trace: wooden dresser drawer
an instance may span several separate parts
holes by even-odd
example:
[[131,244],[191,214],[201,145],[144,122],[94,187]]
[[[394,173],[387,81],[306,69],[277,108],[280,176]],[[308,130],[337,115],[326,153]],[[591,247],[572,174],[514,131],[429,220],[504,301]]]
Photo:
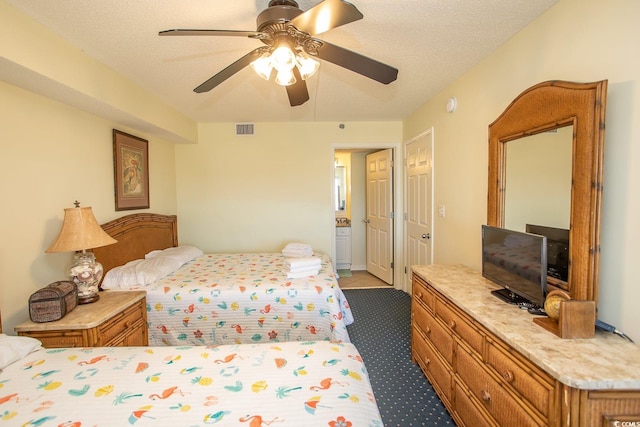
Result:
[[553,400],[554,381],[537,368],[524,360],[520,357],[516,358],[514,354],[510,353],[500,346],[495,343],[490,341],[487,346],[487,351],[486,362],[503,380],[507,384],[515,390],[531,404],[546,420],[552,411],[551,405]]
[[418,303],[413,301],[412,308],[414,324],[419,328],[424,335],[432,344],[449,364],[452,365],[453,361],[453,338],[450,333],[442,324],[438,322],[432,314],[425,309]]
[[[485,412],[484,408],[479,408],[474,403],[468,391],[456,380],[454,385],[455,405],[455,411],[454,415],[456,419],[456,424],[462,427],[493,427],[498,425],[492,423],[490,415],[483,413]],[[482,416],[478,415],[482,412]]]
[[109,345],[113,345],[110,342],[120,335],[126,335],[134,326],[138,326],[143,316],[141,311],[145,308],[138,302],[112,318],[111,320],[100,326],[99,330],[100,330],[102,344],[106,346]]
[[492,377],[485,369],[482,363],[476,359],[462,346],[457,346],[457,352],[456,371],[459,377],[463,378],[472,395],[492,417],[499,425],[524,427],[546,425],[543,421],[534,415],[509,394],[500,382]]
[[413,284],[413,297],[421,301],[428,308],[433,311],[434,307],[434,299],[435,297],[433,291],[428,287],[427,283],[420,278],[414,275]]
[[437,355],[437,351],[432,348],[422,335],[422,332],[413,327],[412,336],[412,350],[415,360],[417,361],[441,399],[445,401],[445,405],[449,405],[451,401],[452,386],[451,382],[453,377],[449,366]]
[[440,318],[454,333],[461,337],[463,341],[475,351],[480,358],[483,354],[484,335],[480,332],[478,328],[474,327],[470,319],[469,319],[463,314],[459,312],[439,297],[436,295],[435,302],[435,308],[436,316]]

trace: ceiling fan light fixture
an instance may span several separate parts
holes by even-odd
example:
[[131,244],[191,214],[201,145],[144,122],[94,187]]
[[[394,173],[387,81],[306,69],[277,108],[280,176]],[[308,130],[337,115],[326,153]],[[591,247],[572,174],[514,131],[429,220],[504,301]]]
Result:
[[270,53],[267,52],[252,62],[250,64],[251,68],[261,77],[266,80],[269,80],[273,69],[272,61],[271,60]]
[[278,70],[275,80],[275,81],[278,85],[285,86],[289,86],[295,84],[297,80],[296,79],[291,69],[284,69],[282,70]]
[[299,53],[296,57],[297,66],[300,72],[302,79],[306,80],[310,77],[315,74],[318,69],[320,65],[318,61],[304,54]]
[[287,70],[291,71],[296,64],[296,57],[294,53],[289,46],[285,45],[281,45],[272,52],[271,57],[271,61],[274,68],[280,72],[281,71]]

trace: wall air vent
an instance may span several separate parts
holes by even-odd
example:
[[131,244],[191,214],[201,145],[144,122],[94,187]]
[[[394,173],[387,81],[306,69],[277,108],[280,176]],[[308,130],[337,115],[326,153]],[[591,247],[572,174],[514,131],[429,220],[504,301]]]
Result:
[[236,124],[236,135],[254,135],[255,131],[254,124],[252,123],[246,123],[244,124]]

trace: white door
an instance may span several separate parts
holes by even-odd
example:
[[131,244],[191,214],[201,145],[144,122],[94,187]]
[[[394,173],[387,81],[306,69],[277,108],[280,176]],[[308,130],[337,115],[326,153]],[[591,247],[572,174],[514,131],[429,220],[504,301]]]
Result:
[[367,185],[366,196],[366,240],[367,248],[366,252],[367,266],[367,271],[389,284],[393,284],[393,178],[393,158],[391,148],[366,155],[366,181]]
[[411,266],[430,264],[432,248],[431,240],[432,224],[432,133],[430,132],[417,138],[406,145],[406,194],[407,200],[406,229],[407,272],[406,283],[411,283]]

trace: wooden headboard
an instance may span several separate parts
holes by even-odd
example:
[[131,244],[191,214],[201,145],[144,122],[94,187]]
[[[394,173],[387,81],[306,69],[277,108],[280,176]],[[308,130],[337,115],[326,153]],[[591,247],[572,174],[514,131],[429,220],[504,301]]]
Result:
[[105,273],[112,268],[126,263],[132,260],[144,258],[145,254],[153,250],[162,249],[178,246],[177,223],[177,216],[148,213],[138,213],[124,216],[101,225],[104,231],[119,242],[115,244],[93,249],[97,261],[102,264]]

